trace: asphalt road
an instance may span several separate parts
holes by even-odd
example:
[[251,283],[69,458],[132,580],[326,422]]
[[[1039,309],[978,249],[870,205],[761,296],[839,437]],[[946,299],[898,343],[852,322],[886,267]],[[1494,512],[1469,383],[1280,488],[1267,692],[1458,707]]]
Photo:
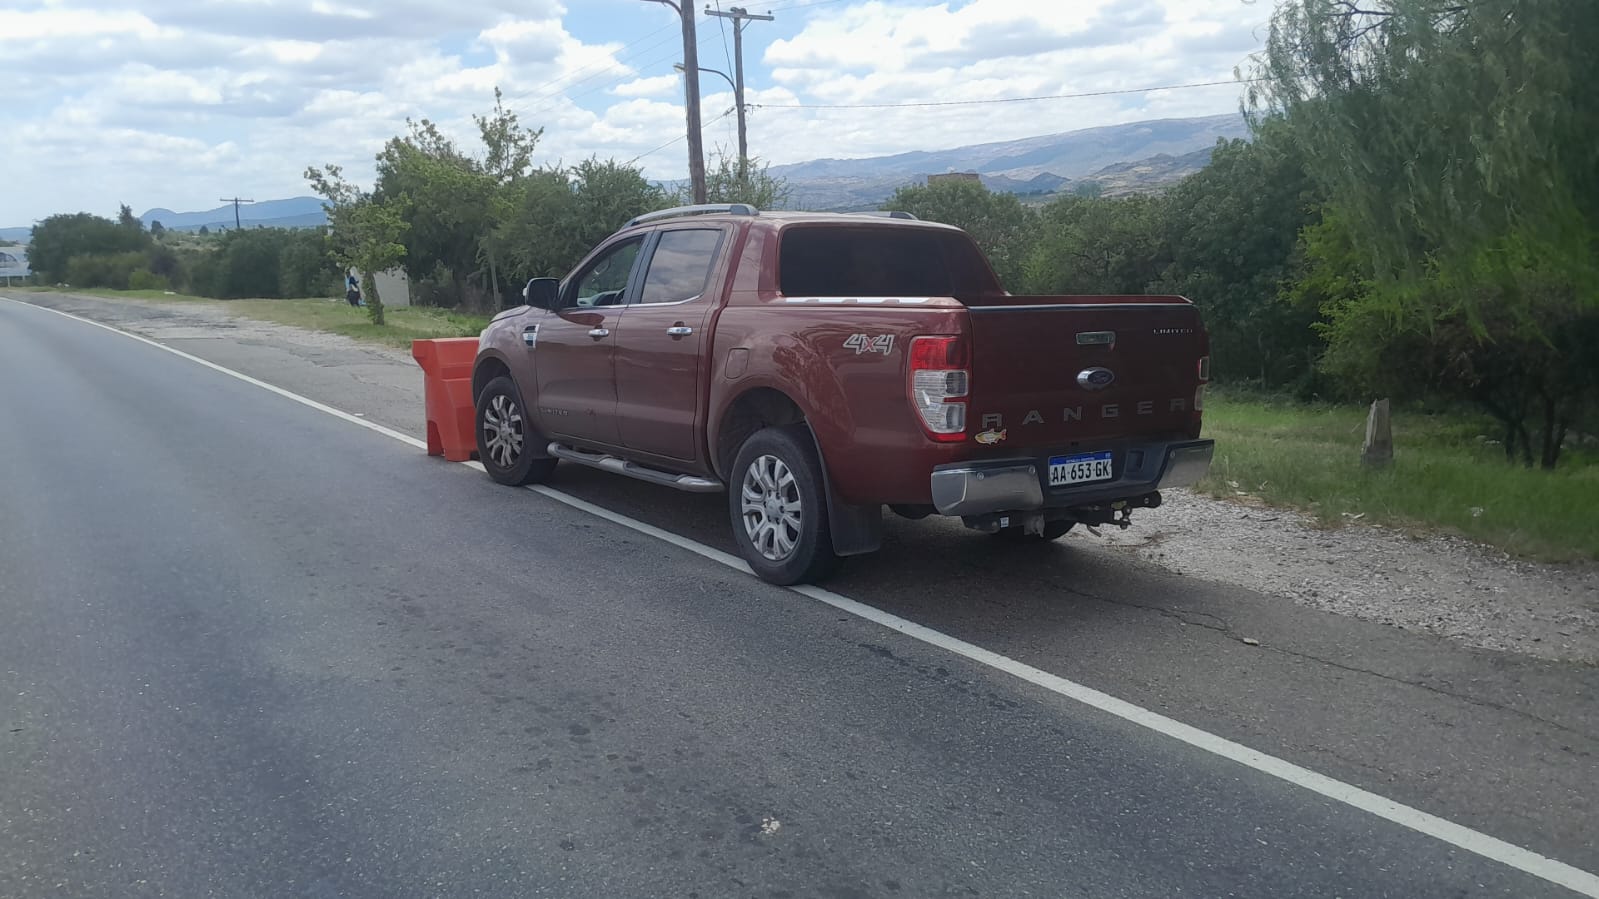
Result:
[[[0,301],[0,896],[1362,896],[1571,895],[1558,887],[776,587],[531,492],[501,488],[476,472],[132,340],[40,310]],[[1077,552],[1017,555],[955,528],[895,523],[884,554],[848,567],[833,590],[1591,871],[1594,867],[1594,671],[1478,653]],[[715,546],[726,545],[716,503],[583,471],[561,471],[560,488]],[[203,354],[250,353],[214,341]],[[1242,621],[1263,648],[1236,640]]]

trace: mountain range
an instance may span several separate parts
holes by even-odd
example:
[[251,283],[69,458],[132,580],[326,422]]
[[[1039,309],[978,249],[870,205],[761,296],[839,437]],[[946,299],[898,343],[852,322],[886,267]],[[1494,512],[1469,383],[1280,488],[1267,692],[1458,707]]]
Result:
[[[991,190],[1042,198],[1058,193],[1088,190],[1106,196],[1156,190],[1203,168],[1218,138],[1247,138],[1249,128],[1240,114],[1153,120],[939,150],[850,159],[828,158],[770,167],[769,174],[788,181],[791,204],[805,209],[856,209],[877,207],[900,186],[925,182],[927,176],[953,172],[976,173]],[[240,205],[240,221],[247,227],[311,227],[327,223],[320,198],[298,197]],[[235,226],[232,204],[201,212],[178,212],[158,207],[139,216],[146,226],[158,220],[167,229],[196,231],[204,225],[212,231]],[[29,228],[0,228],[0,239],[27,240]]]
[[[321,199],[313,197],[298,197],[239,205],[239,223],[247,227],[313,227],[327,222]],[[141,215],[140,219],[147,229],[153,222],[159,221],[165,229],[194,231],[203,226],[211,230],[235,227],[234,207],[231,203],[208,211],[179,213],[165,208],[154,208]]]
[[1075,189],[1080,182],[1094,182],[1105,196],[1159,188],[1202,168],[1218,138],[1247,138],[1248,125],[1239,113],[1195,118],[1153,120],[933,151],[920,151],[861,159],[821,159],[769,168],[769,174],[788,180],[792,202],[807,209],[858,208],[879,204],[901,185],[924,182],[928,175],[955,172],[976,172],[991,190],[1025,194],[1048,194]]

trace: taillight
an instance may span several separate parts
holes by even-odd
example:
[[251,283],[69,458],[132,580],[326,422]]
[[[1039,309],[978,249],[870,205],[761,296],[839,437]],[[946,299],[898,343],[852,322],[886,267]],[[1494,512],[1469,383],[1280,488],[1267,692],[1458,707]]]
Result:
[[1197,377],[1200,382],[1207,382],[1210,378],[1210,356],[1200,357],[1197,366]]
[[908,386],[911,401],[928,435],[936,441],[955,442],[965,439],[966,404],[962,399],[970,392],[966,342],[959,336],[913,337],[909,352],[910,373]]

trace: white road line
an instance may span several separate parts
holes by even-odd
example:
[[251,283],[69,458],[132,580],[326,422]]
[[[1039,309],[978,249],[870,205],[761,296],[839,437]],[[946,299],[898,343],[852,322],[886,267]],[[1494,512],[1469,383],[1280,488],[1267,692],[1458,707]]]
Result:
[[380,433],[391,438],[425,450],[427,446],[425,441],[375,423],[225,367],[137,334],[59,310],[22,301],[9,297],[0,297],[16,304],[49,312],[124,336],[170,353],[208,368],[317,410]]
[[[1599,876],[1194,727],[1113,696],[833,592],[815,586],[795,586],[788,590],[897,632],[1184,743],[1488,859],[1587,896],[1599,899]],[[738,557],[545,486],[537,485],[528,488],[550,499],[658,539],[738,571],[754,575],[746,563]],[[138,335],[54,309],[12,300],[126,336],[313,408],[425,450],[425,442]],[[482,470],[481,462],[465,462],[469,466]]]

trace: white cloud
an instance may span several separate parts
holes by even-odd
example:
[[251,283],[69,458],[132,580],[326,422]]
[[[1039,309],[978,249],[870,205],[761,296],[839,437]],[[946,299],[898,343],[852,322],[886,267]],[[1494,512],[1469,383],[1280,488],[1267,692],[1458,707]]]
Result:
[[[136,12],[119,0],[21,0],[22,9],[6,12],[0,72],[10,107],[0,146],[10,184],[0,225],[14,225],[58,211],[113,212],[117,204],[207,209],[216,196],[238,190],[260,197],[305,193],[304,166],[335,162],[356,178],[371,178],[373,154],[410,119],[429,118],[467,146],[476,140],[470,116],[488,110],[496,85],[526,125],[544,128],[539,161],[639,157],[649,176],[675,180],[687,169],[680,137],[684,123],[675,29],[665,16],[656,32],[619,39],[580,39],[573,32],[577,6],[592,19],[598,0],[496,0],[260,0],[220,3],[191,0],[139,0]],[[1222,87],[1027,103],[888,109],[792,109],[793,104],[890,104],[1104,91],[1225,78],[1260,42],[1269,7],[1237,0],[961,0],[846,0],[813,12],[795,9],[745,32],[751,151],[775,163],[941,148],[1149,118],[1207,114],[1235,110],[1239,89]],[[731,144],[733,96],[720,78],[702,77],[706,146]],[[704,19],[701,64],[722,68],[720,40]]]
[[4,18],[5,40],[14,44],[28,41],[97,38],[112,36],[151,37],[160,29],[147,17],[137,12],[59,8],[7,12]]
[[668,95],[679,91],[683,79],[678,73],[637,79],[623,83],[611,89],[611,93],[623,97],[655,97]]

